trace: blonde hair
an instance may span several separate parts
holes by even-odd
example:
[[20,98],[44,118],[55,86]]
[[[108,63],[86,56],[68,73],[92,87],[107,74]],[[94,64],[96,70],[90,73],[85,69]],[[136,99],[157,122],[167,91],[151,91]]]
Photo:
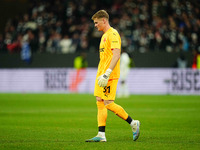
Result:
[[95,13],[92,17],[92,21],[93,20],[96,18],[98,19],[103,18],[107,18],[105,19],[109,20],[109,14],[104,10],[99,10],[99,11]]

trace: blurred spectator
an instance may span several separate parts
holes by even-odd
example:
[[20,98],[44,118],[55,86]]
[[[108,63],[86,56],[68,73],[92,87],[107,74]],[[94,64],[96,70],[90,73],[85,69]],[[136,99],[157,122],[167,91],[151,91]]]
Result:
[[[78,92],[78,86],[83,80],[86,76],[87,71],[86,70],[87,66],[88,68],[88,63],[86,57],[87,59],[87,54],[85,52],[81,52],[81,54],[74,59],[74,67],[75,69],[76,70],[72,71],[71,75],[72,73],[72,78],[70,86],[69,85],[70,92]],[[85,88],[87,88],[86,86]]]
[[18,35],[17,36],[15,40],[12,41],[14,42],[8,43],[7,44],[7,49],[10,53],[19,52],[21,51],[21,45],[22,35],[20,34]]
[[89,49],[88,40],[84,35],[81,39],[80,44],[80,51],[83,52],[87,52]]
[[30,46],[29,42],[29,38],[28,35],[25,35],[23,38],[22,44],[21,57],[22,60],[29,64],[31,63],[31,59],[32,55]]
[[193,57],[192,68],[195,69],[200,69],[200,46],[198,50],[194,50],[193,53]]
[[45,33],[42,28],[40,28],[39,33],[38,37],[39,35],[39,40],[38,38],[39,42],[38,40],[39,44],[39,52],[44,52],[45,51],[46,41],[46,37]]
[[128,75],[130,70],[130,66],[131,60],[128,54],[128,53],[123,50],[122,51],[122,52],[120,60],[120,70],[121,68],[120,77],[120,86],[117,97],[120,98],[129,97],[129,91],[127,81]]
[[88,63],[86,58],[87,56],[88,55],[84,52],[81,53],[81,54],[74,59],[74,68],[79,69],[87,68],[88,67]]
[[197,69],[200,69],[200,54],[198,54],[197,57]]
[[39,45],[38,38],[37,38],[35,33],[30,29],[28,29],[27,32],[28,40],[30,47],[31,51],[34,52],[38,51]]
[[44,0],[30,1],[30,6],[29,11],[22,16],[18,16],[13,19],[8,19],[3,35],[3,45],[7,45],[9,51],[20,51],[21,47],[18,44],[16,47],[18,36],[26,34],[27,30],[31,30],[30,41],[30,46],[33,52],[39,52],[62,53],[63,47],[61,48],[60,42],[64,39],[65,35],[68,35],[72,41],[71,49],[71,53],[85,51],[95,52],[98,50],[101,33],[94,28],[90,18],[97,9],[105,9],[109,12],[110,16],[111,25],[117,29],[122,34],[122,46],[126,48],[128,52],[138,51],[141,52],[155,51],[178,52],[184,51],[191,52],[200,46],[200,22],[200,8],[199,1],[191,0],[160,0],[162,1],[154,0],[148,1],[134,0],[136,1],[128,0],[116,0],[118,1],[110,0],[102,0],[98,1],[86,0],[55,0],[57,1],[51,0],[48,1]]
[[80,38],[78,33],[74,33],[72,37],[72,41],[71,50],[72,53],[76,52],[80,47]]
[[72,40],[70,39],[68,35],[65,35],[63,39],[60,41],[61,53],[66,53],[64,54],[68,53],[72,53],[72,49],[71,48],[72,44]]
[[186,68],[188,67],[188,63],[183,53],[180,53],[179,57],[177,58],[175,63],[173,67],[178,68],[183,68],[181,69]]
[[4,42],[3,36],[4,35],[0,34],[0,52],[4,52],[2,53],[6,52],[7,48],[6,50],[6,46]]
[[61,51],[60,44],[61,38],[61,34],[58,33],[53,30],[50,36],[50,37],[47,42],[46,51],[52,53],[60,53]]

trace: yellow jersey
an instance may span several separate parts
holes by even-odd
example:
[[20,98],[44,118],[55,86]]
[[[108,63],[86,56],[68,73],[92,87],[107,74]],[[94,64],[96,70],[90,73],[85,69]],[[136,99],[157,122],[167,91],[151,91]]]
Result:
[[[119,33],[113,28],[111,27],[102,35],[100,44],[99,49],[100,57],[100,61],[98,66],[97,77],[98,77],[106,72],[105,71],[109,68],[112,58],[113,55],[112,50],[115,49],[119,49],[121,54],[121,39]],[[120,59],[119,59],[116,65],[111,74],[109,79],[118,79],[120,76]]]

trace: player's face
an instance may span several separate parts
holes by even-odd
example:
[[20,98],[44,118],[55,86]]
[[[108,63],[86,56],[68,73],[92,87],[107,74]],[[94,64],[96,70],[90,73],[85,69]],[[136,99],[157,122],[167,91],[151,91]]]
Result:
[[94,21],[95,26],[98,30],[99,31],[103,31],[105,23],[104,19],[102,18],[99,19],[95,18]]

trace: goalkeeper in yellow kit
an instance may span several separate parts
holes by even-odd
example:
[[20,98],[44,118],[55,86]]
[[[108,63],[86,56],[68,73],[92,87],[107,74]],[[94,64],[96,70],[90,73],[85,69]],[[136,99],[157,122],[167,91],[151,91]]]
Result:
[[99,49],[100,57],[100,62],[99,62],[97,74],[95,84],[94,96],[96,96],[97,105],[98,111],[97,117],[98,121],[98,126],[99,130],[97,136],[94,137],[90,139],[86,140],[86,142],[106,142],[105,130],[107,115],[107,109],[113,112],[118,116],[129,123],[132,129],[133,133],[133,140],[135,141],[138,139],[139,135],[139,130],[140,122],[137,120],[133,120],[126,112],[122,107],[118,105],[114,102],[116,94],[118,80],[120,76],[120,65],[121,43],[121,39],[118,32],[113,28],[110,26],[109,21],[109,17],[108,13],[104,10],[101,10],[97,12],[92,16],[92,20],[94,21],[95,26],[98,30],[99,31],[103,31],[104,34],[102,35]]

